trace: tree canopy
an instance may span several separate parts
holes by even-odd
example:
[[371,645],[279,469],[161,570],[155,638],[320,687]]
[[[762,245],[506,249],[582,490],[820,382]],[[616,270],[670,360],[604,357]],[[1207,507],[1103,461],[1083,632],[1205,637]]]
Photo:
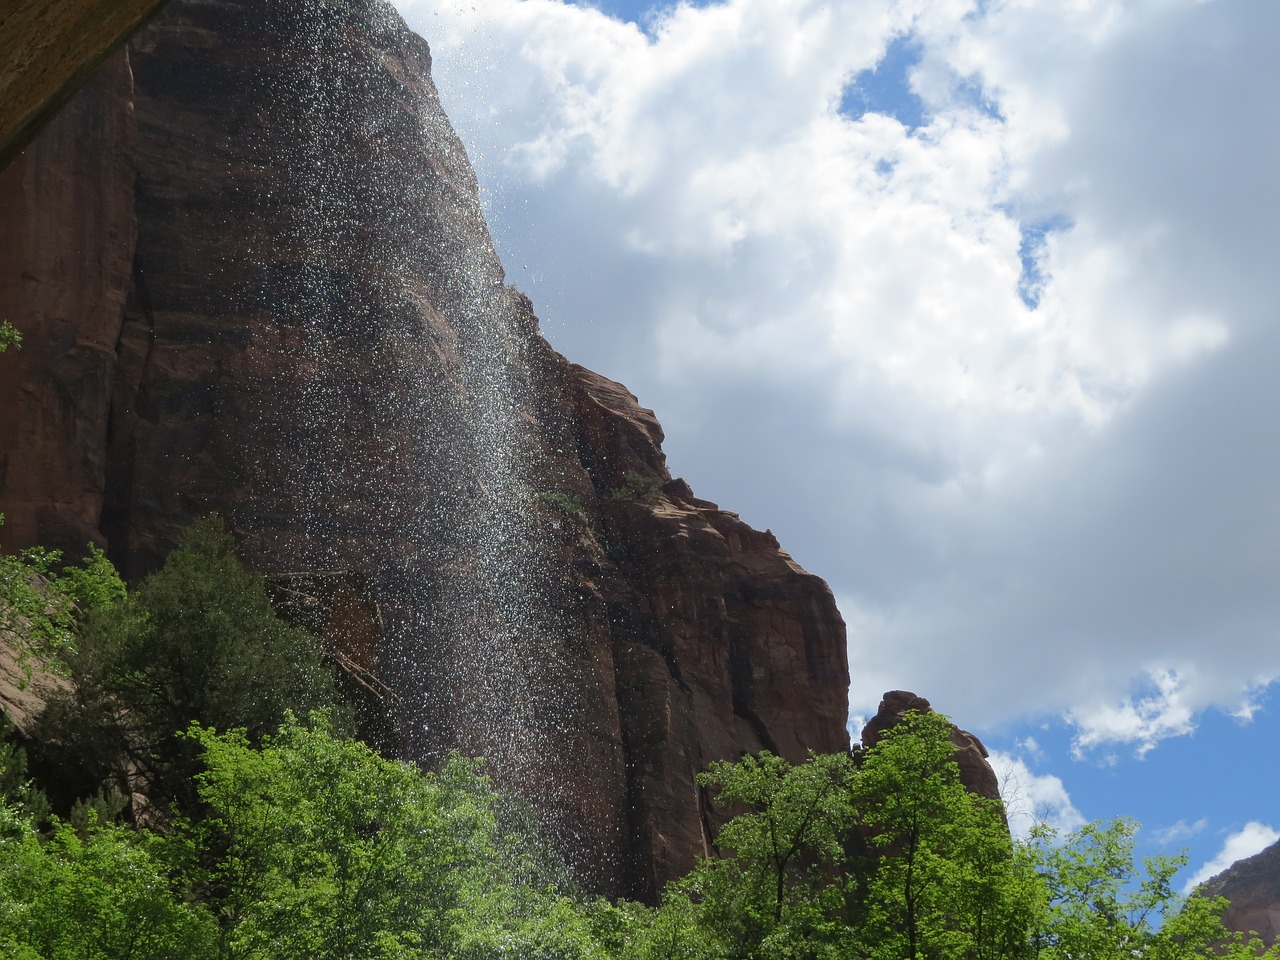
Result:
[[[999,802],[975,795],[962,784],[946,716],[912,711],[864,751],[811,756],[798,765],[766,752],[712,765],[698,780],[732,816],[715,838],[715,852],[667,888],[658,907],[588,898],[575,885],[529,809],[492,786],[480,760],[455,756],[428,772],[350,739],[319,641],[276,618],[261,579],[243,569],[219,520],[193,525],[161,570],[129,592],[101,552],[91,548],[82,565],[63,567],[57,554],[36,550],[0,561],[0,623],[31,659],[66,670],[74,688],[49,706],[43,733],[86,778],[109,789],[56,818],[27,774],[23,749],[0,742],[0,950],[20,960],[210,958],[221,960],[499,960],[1181,960],[1280,956],[1223,928],[1223,899],[1175,894],[1173,879],[1186,857],[1135,858],[1136,823],[1090,824],[1063,838],[1042,827],[1025,842],[1011,837]],[[147,796],[132,825],[117,824],[122,797]]]

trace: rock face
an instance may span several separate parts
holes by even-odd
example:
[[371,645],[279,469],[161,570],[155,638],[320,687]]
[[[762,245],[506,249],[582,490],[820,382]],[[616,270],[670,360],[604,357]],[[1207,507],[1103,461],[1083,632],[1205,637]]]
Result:
[[[1000,800],[999,781],[988,760],[988,752],[976,736],[952,724],[951,740],[955,748],[961,781],[970,792],[994,800]],[[891,691],[884,694],[875,715],[866,723],[861,735],[862,748],[869,748],[875,744],[885,731],[898,724],[908,711],[933,712],[929,700],[907,691]]]
[[[847,747],[845,631],[826,584],[800,569],[772,538],[694,494],[666,470],[659,424],[623,387],[565,361],[541,339],[531,303],[507,285],[481,214],[473,171],[436,98],[428,49],[381,0],[173,0],[0,178],[0,312],[24,332],[24,349],[0,357],[0,533],[7,548],[39,542],[75,550],[97,539],[132,579],[156,567],[191,518],[214,510],[229,519],[247,562],[270,575],[338,569],[370,597],[382,630],[337,642],[393,687],[399,750],[428,761],[451,747],[489,757],[493,774],[530,798],[593,887],[648,898],[704,851],[719,817],[693,779],[708,762],[768,747],[792,759]],[[322,581],[310,582],[331,632],[344,621]]]
[[1203,885],[1200,891],[1207,895],[1224,897],[1231,903],[1223,917],[1224,923],[1229,929],[1245,933],[1256,933],[1268,947],[1280,942],[1280,841],[1258,854],[1239,861]]
[[6,521],[0,539],[6,545],[39,543],[82,551],[86,540],[96,537],[104,489],[107,434],[105,428],[117,363],[116,350],[132,268],[135,235],[132,78],[127,57],[117,56],[106,65],[45,133],[0,176],[0,315],[28,333],[23,349],[0,354],[0,477]]
[[165,0],[8,0],[0,14],[0,169],[4,168],[97,68]]

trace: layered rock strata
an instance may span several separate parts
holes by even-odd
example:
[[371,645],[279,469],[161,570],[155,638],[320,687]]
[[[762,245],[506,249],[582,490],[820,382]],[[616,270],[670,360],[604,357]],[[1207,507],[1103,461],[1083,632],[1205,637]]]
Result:
[[[657,421],[622,387],[563,360],[539,335],[531,303],[507,286],[481,214],[474,173],[436,98],[427,47],[379,0],[311,4],[296,0],[174,0],[0,178],[0,311],[25,333],[23,350],[0,357],[0,506],[7,547],[37,542],[74,549],[95,538],[133,579],[156,567],[190,518],[215,510],[229,519],[248,563],[269,574],[337,569],[375,600],[381,627],[371,641],[367,613],[347,619],[359,637],[333,639],[393,688],[399,750],[428,761],[451,747],[490,757],[493,775],[523,792],[542,814],[591,886],[648,898],[706,849],[718,815],[693,778],[709,762],[768,747],[798,761],[807,749],[845,749],[845,630],[825,583],[801,570],[776,543],[668,475]],[[324,581],[299,581],[319,597],[331,635],[344,632]]]

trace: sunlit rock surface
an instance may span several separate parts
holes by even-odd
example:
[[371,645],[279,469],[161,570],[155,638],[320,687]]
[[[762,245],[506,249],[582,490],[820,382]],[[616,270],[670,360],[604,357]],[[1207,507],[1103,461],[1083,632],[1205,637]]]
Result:
[[1256,933],[1267,946],[1280,942],[1280,841],[1255,855],[1237,862],[1222,873],[1206,882],[1200,890],[1207,895],[1225,897],[1231,902],[1223,918],[1225,924],[1229,929],[1245,933]]
[[[955,749],[961,781],[970,792],[994,800],[1000,800],[999,779],[989,762],[987,749],[976,736],[952,724],[951,741]],[[929,700],[908,691],[887,691],[883,696],[876,713],[864,726],[860,739],[863,748],[871,748],[886,731],[901,722],[908,711],[933,712]]]
[[756,532],[667,474],[658,422],[622,387],[563,360],[540,337],[531,303],[507,286],[481,213],[473,171],[435,96],[427,48],[385,4],[176,0],[91,84],[0,180],[0,311],[25,333],[24,349],[0,357],[0,534],[8,547],[38,542],[73,548],[94,537],[132,578],[155,568],[190,518],[214,510],[228,517],[248,561],[268,574],[344,570],[377,600],[380,642],[347,642],[394,691],[398,750],[428,761],[451,747],[489,757],[491,773],[532,801],[593,888],[648,897],[705,851],[719,817],[693,778],[710,761],[768,748],[793,758],[847,747],[845,631],[826,584],[797,567],[769,533]]

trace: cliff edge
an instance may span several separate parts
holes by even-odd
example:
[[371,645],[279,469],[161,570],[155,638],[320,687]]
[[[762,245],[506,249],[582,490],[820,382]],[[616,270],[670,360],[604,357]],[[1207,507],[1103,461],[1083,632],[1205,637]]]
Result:
[[776,543],[668,474],[658,421],[621,386],[560,358],[541,337],[531,303],[507,284],[484,222],[475,177],[431,83],[429,49],[382,0],[313,4],[299,0],[175,0],[86,86],[0,178],[0,312],[23,331],[24,347],[0,357],[0,537],[7,549],[38,543],[78,551],[95,539],[132,579],[156,568],[190,519],[215,510],[229,519],[247,563],[268,574],[349,570],[376,598],[384,633],[359,663],[396,689],[396,750],[427,761],[452,747],[489,756],[494,777],[520,791],[539,809],[590,886],[649,899],[706,848],[719,815],[693,779],[709,762],[767,748],[791,758],[847,748],[845,629],[826,584],[801,569]]

